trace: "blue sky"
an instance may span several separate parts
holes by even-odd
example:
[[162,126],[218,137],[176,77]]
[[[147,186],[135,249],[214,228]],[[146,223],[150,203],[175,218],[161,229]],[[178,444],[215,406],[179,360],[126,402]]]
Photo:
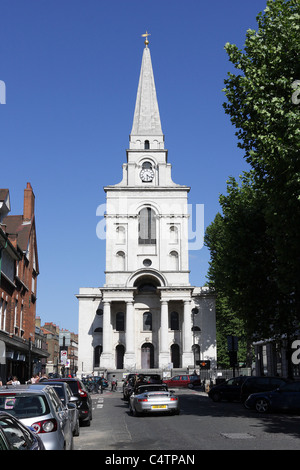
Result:
[[[0,79],[6,84],[6,105],[0,105],[0,187],[10,189],[12,214],[21,214],[23,210],[23,195],[27,182],[31,182],[36,198],[36,218],[39,264],[37,312],[43,322],[53,322],[61,327],[78,333],[78,302],[75,296],[81,287],[101,287],[105,281],[105,242],[96,237],[96,226],[100,219],[96,215],[97,207],[105,202],[104,186],[118,183],[122,178],[122,165],[126,161],[144,43],[141,35],[148,29],[151,54],[163,132],[174,182],[190,186],[189,202],[193,207],[203,203],[205,228],[211,223],[219,209],[218,195],[226,192],[226,182],[229,176],[237,177],[247,168],[242,151],[238,149],[235,131],[222,107],[225,97],[222,91],[227,73],[232,67],[224,50],[225,42],[231,42],[243,48],[247,28],[257,29],[256,16],[266,5],[266,0],[216,0],[212,2],[201,0],[25,0],[1,0],[0,35]],[[200,286],[206,282],[209,254],[206,248],[190,252],[191,285]]]

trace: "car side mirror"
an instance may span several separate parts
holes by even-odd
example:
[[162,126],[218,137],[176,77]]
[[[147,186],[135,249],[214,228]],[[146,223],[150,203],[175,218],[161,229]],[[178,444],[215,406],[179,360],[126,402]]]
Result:
[[73,403],[69,403],[68,402],[67,407],[69,410],[73,410],[76,409],[76,405]]

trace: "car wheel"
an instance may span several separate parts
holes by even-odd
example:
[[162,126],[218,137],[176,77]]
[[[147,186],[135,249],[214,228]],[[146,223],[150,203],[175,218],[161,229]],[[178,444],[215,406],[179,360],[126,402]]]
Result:
[[257,412],[262,413],[266,413],[269,409],[269,404],[267,400],[263,398],[259,398],[261,399],[257,399],[255,403],[255,408]]
[[221,397],[220,393],[215,392],[212,396],[212,398],[213,402],[217,402],[221,401]]
[[194,385],[190,383],[189,385],[188,383],[188,388],[193,389],[194,387]]
[[137,409],[133,408],[132,413],[133,411],[133,416],[138,417],[140,416],[140,413],[135,410]]

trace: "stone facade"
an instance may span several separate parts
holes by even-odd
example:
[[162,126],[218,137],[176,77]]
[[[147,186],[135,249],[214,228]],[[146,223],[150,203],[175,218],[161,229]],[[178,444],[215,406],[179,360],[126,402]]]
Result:
[[209,360],[214,368],[216,359],[215,303],[213,294],[207,288],[190,286],[188,258],[188,193],[190,188],[173,182],[161,125],[151,60],[150,51],[146,43],[143,55],[134,116],[126,162],[123,166],[123,178],[119,184],[104,187],[106,195],[106,279],[103,288],[81,288],[77,297],[79,301],[79,374],[86,374],[96,370],[117,369],[136,370],[154,368],[181,368],[194,367],[201,360]]

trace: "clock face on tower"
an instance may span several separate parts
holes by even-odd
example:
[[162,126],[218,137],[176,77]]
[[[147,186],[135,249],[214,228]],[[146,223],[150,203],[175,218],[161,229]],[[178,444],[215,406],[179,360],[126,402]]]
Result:
[[152,169],[150,168],[143,168],[140,173],[140,177],[143,182],[150,182],[152,181],[154,177],[154,173]]

